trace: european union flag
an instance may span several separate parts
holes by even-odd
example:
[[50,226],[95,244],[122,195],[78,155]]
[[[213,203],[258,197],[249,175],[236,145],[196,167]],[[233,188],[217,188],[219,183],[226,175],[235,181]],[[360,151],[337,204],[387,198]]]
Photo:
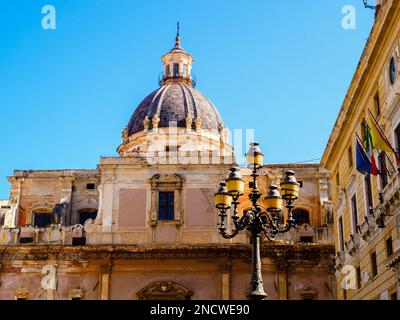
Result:
[[364,174],[368,173],[372,173],[372,168],[371,163],[368,158],[368,157],[360,144],[358,140],[357,139],[356,146],[356,169],[360,172]]

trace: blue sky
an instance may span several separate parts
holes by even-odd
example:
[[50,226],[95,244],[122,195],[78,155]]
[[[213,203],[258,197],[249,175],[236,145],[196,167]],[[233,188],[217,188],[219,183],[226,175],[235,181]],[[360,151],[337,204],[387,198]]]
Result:
[[[121,132],[138,104],[144,97],[158,86],[157,78],[162,69],[160,57],[173,47],[177,19],[181,25],[182,46],[195,58],[193,70],[197,77],[197,88],[209,97],[218,108],[227,126],[232,129],[255,129],[256,138],[261,144],[268,163],[291,163],[320,158],[373,24],[373,10],[363,9],[361,0],[306,0],[302,1],[242,0],[197,1],[67,0],[1,0],[0,21],[0,200],[9,197],[9,185],[6,179],[16,169],[60,169],[95,168],[100,155],[114,154],[121,140]],[[48,3],[56,8],[57,30],[42,30],[42,7]],[[341,11],[344,5],[353,5],[356,9],[356,30],[344,30],[341,25],[343,15]]]

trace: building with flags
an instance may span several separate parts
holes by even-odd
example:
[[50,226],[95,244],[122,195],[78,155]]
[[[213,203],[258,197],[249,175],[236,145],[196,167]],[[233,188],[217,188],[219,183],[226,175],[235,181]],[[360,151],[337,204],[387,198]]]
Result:
[[375,22],[365,48],[329,139],[321,164],[331,173],[331,191],[333,206],[335,231],[337,292],[339,299],[365,299],[398,300],[400,291],[400,188],[399,175],[400,113],[400,1],[385,0],[377,2]]

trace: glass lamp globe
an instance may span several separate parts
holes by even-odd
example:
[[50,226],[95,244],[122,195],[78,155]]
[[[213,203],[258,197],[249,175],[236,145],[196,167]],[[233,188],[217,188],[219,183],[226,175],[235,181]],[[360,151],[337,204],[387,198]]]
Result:
[[220,186],[217,192],[218,193],[215,193],[214,197],[216,208],[221,209],[228,209],[231,207],[232,197],[228,194],[226,184],[224,183],[220,183]]
[[264,200],[264,203],[266,207],[268,212],[272,213],[276,213],[276,214],[282,211],[282,199],[280,195],[278,186],[272,185],[269,187],[269,191]]
[[282,198],[285,200],[293,201],[297,199],[298,199],[300,185],[297,181],[295,177],[295,172],[290,170],[289,170],[285,172],[285,176],[280,185]]
[[242,178],[240,172],[240,168],[236,167],[230,169],[231,172],[225,182],[227,187],[227,193],[233,197],[237,197],[241,195],[243,195],[244,191],[245,182]]
[[246,161],[249,167],[254,168],[260,168],[263,164],[264,155],[261,151],[260,146],[259,148],[259,143],[255,142],[251,142],[248,150],[246,154]]

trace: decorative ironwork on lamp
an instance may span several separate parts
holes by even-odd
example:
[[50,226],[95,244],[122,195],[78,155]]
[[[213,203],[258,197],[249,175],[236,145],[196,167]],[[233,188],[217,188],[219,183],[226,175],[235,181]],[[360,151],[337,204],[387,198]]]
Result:
[[[275,185],[271,185],[267,194],[264,199],[266,211],[260,206],[259,201],[262,195],[258,188],[258,170],[262,167],[264,155],[261,151],[258,143],[252,142],[246,154],[247,166],[252,169],[252,182],[250,185],[251,191],[248,197],[252,203],[252,208],[239,217],[237,210],[238,205],[240,204],[239,197],[244,194],[245,182],[241,176],[239,167],[234,167],[225,182],[220,184],[218,191],[215,195],[215,204],[220,212],[220,234],[226,239],[230,239],[234,237],[242,230],[246,230],[251,234],[252,254],[252,263],[251,288],[248,297],[255,300],[265,299],[267,296],[264,290],[261,269],[260,239],[263,235],[269,240],[273,240],[277,234],[287,232],[295,225],[295,221],[292,216],[293,203],[298,198],[300,185],[296,180],[294,171],[286,171],[284,178],[280,184],[280,188]],[[282,223],[280,215],[283,213],[283,202],[285,202],[288,213],[288,217],[286,223]],[[230,218],[232,222],[232,230],[227,231],[227,220]],[[228,209],[231,214],[228,218]]]

